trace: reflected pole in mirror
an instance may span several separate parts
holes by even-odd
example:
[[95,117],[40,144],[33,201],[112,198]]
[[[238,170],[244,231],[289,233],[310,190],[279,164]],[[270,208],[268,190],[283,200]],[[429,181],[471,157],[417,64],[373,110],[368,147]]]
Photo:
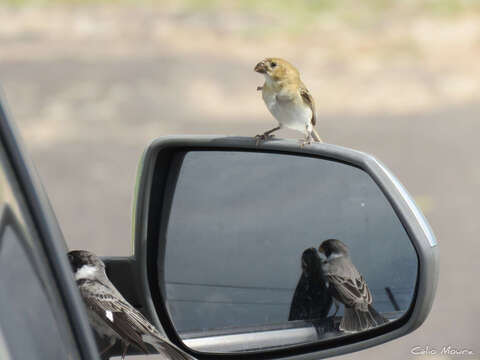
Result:
[[388,322],[389,321],[376,311],[371,304],[372,302],[372,296],[365,280],[352,263],[347,246],[339,240],[335,239],[329,239],[322,242],[318,249],[320,253],[324,254],[326,258],[323,262],[322,267],[329,284],[329,289],[335,300],[335,315],[338,310],[338,302],[342,303],[345,307],[344,314],[338,329],[346,333],[364,331]]
[[390,301],[395,311],[400,311],[400,308],[395,298],[393,293],[390,288],[391,287],[385,287],[385,290]]

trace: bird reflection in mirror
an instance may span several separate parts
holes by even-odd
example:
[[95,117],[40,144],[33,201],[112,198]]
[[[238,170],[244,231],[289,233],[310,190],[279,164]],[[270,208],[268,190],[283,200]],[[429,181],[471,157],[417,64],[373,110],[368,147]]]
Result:
[[377,326],[388,322],[388,320],[376,311],[372,305],[372,295],[363,276],[359,272],[351,261],[348,248],[344,243],[336,239],[329,239],[322,242],[318,250],[325,255],[326,259],[322,263],[322,267],[329,285],[329,290],[335,301],[335,315],[340,307],[338,303],[342,303],[345,307],[343,316],[339,326],[339,330],[347,333],[354,332],[364,331]]
[[325,279],[322,268],[322,261],[316,249],[312,247],[303,251],[301,258],[302,273],[296,287],[290,308],[289,321],[297,320],[316,321],[321,322],[326,319],[332,304],[332,298],[327,288]]

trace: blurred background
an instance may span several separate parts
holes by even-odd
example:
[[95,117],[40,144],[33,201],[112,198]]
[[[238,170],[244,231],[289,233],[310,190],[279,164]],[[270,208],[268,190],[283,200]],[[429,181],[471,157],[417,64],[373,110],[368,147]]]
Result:
[[[316,128],[325,141],[369,152],[387,164],[414,196],[434,229],[440,245],[441,273],[436,300],[429,318],[419,330],[398,340],[336,359],[442,359],[448,356],[412,356],[412,347],[440,349],[444,346],[472,350],[476,355],[467,358],[480,358],[480,323],[478,274],[480,257],[478,209],[480,177],[478,135],[480,131],[480,2],[476,0],[327,0],[214,1],[188,0],[177,1],[89,0],[1,0],[0,5],[0,83],[28,150],[38,169],[70,248],[85,248],[103,255],[128,255],[131,251],[131,202],[137,163],[144,148],[152,138],[169,134],[226,134],[252,136],[276,125],[255,88],[264,81],[252,68],[266,55],[286,58],[298,67],[317,104],[319,123]],[[278,135],[298,138],[300,134],[283,131]]]

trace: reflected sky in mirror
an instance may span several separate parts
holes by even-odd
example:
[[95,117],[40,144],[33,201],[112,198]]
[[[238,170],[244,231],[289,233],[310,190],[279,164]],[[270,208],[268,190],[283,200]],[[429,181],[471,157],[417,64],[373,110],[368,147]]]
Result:
[[[165,285],[167,307],[177,332],[185,338],[204,333],[218,334],[227,333],[233,329],[254,329],[271,324],[275,328],[288,323],[294,293],[302,278],[301,256],[307,248],[318,248],[322,241],[331,238],[339,239],[348,247],[353,263],[366,280],[372,296],[375,309],[390,319],[398,318],[409,307],[415,287],[417,272],[417,260],[415,251],[406,232],[388,201],[373,180],[361,169],[339,162],[309,157],[270,153],[231,151],[192,151],[177,155],[177,162],[181,163],[166,231],[165,268]],[[331,306],[327,315],[333,315],[335,306]],[[341,317],[344,310],[342,305],[336,316]]]

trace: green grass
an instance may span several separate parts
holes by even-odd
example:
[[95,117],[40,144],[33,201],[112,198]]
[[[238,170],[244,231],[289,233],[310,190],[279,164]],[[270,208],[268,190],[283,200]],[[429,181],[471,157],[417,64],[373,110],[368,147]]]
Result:
[[[354,13],[360,11],[364,13],[379,14],[396,9],[406,11],[412,13],[420,13],[438,15],[452,15],[474,11],[480,11],[480,0],[265,0],[261,1],[249,0],[234,1],[233,7],[252,9],[255,10],[284,11],[294,15],[309,13],[314,15],[325,13]],[[215,5],[219,6],[223,1],[208,0],[209,6]],[[185,0],[184,3],[195,3],[200,4],[206,2],[201,0]]]
[[104,5],[153,6],[159,8],[163,6],[174,7],[188,11],[214,11],[224,9],[236,10],[240,11],[285,16],[291,24],[302,24],[317,20],[321,17],[332,15],[341,20],[353,23],[367,21],[386,14],[403,14],[407,16],[417,15],[434,16],[453,16],[472,13],[480,13],[480,0],[0,0],[2,4],[21,7],[27,5],[44,6],[57,5],[55,6],[68,5],[80,6],[85,5]]
[[176,1],[170,0],[2,0],[1,3],[15,5],[52,5],[64,4],[68,5],[73,4],[77,5],[86,4],[144,4],[160,6],[167,4],[177,3],[184,7],[202,9],[209,9],[221,7],[225,7],[236,8],[246,10],[290,11],[294,14],[301,12],[306,12],[321,13],[341,9],[356,8],[363,7],[372,11],[382,11],[397,7],[409,8],[421,11],[445,13],[455,13],[474,10],[476,11],[480,10],[480,0],[262,0],[180,0]]

